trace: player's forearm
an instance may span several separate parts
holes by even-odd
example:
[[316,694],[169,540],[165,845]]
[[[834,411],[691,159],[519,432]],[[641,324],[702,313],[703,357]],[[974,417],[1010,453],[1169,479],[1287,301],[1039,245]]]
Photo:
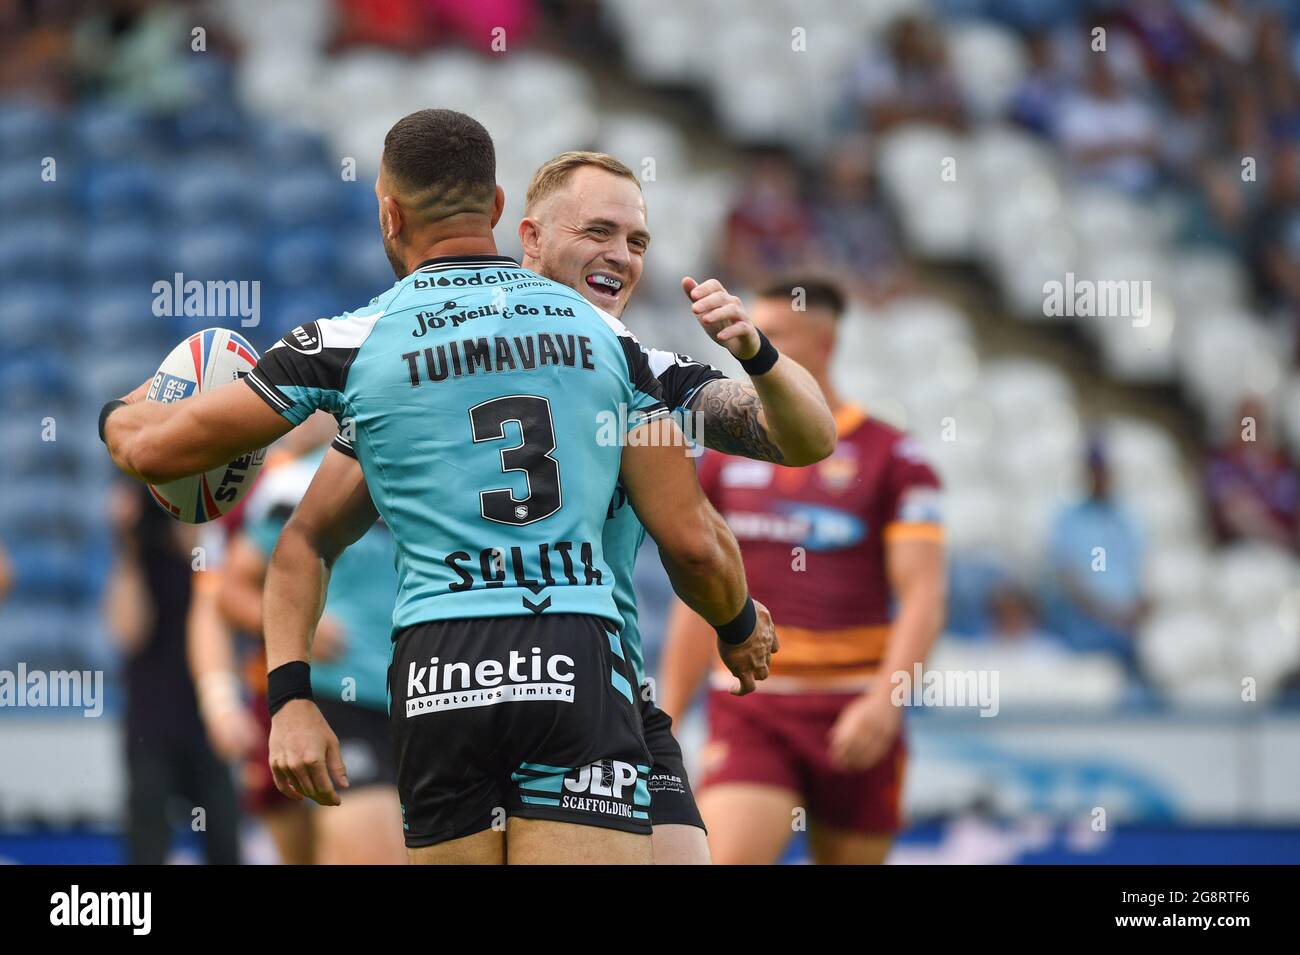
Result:
[[233,674],[235,669],[235,658],[230,631],[223,624],[222,616],[213,605],[215,591],[196,587],[187,629],[187,659],[192,677],[197,685],[212,674]]
[[282,532],[270,562],[263,601],[263,620],[268,672],[286,663],[296,661],[309,662],[311,635],[321,616],[327,592],[329,571],[325,555],[308,532],[291,521]]
[[201,713],[208,724],[228,718],[233,707],[241,706],[240,681],[236,671],[235,655],[231,635],[216,607],[216,594],[214,588],[200,585],[197,579],[187,623],[187,659]]
[[661,560],[675,592],[683,602],[712,626],[717,627],[732,621],[743,610],[748,594],[743,565],[738,544],[723,520],[712,508],[707,508],[700,518],[701,528],[689,546],[672,550],[660,546]]
[[946,587],[942,576],[937,575],[932,579],[913,582],[898,598],[897,612],[891,627],[880,671],[887,678],[898,672],[905,672],[910,677],[916,664],[923,663],[941,632],[945,617]]
[[168,419],[176,414],[176,405],[141,401],[113,410],[104,424],[104,440],[113,463],[124,473],[138,480],[157,483],[172,479],[160,470],[164,456],[157,439],[159,431]]
[[111,411],[104,422],[104,439],[113,462],[126,474],[152,484],[164,483],[220,467],[243,455],[263,448],[292,428],[291,422],[273,411],[247,387],[234,383],[172,403],[133,399]]
[[221,616],[228,625],[250,635],[262,634],[263,628],[263,588],[254,582],[237,574],[227,574],[222,581],[217,600],[217,607]]
[[713,633],[703,619],[680,601],[673,601],[663,651],[661,655],[657,705],[671,717],[678,719],[685,713],[699,685],[707,675],[713,655]]
[[753,386],[761,404],[762,422],[771,440],[781,451],[783,464],[790,466],[805,466],[824,459],[834,451],[837,436],[835,422],[821,389],[811,374],[792,358],[782,355],[769,371],[752,378]]

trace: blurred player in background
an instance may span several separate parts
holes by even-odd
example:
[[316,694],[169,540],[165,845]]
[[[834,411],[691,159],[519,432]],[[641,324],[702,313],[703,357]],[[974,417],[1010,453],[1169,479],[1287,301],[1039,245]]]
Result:
[[[901,711],[891,700],[890,675],[923,661],[942,627],[945,577],[938,481],[913,440],[842,399],[831,386],[829,370],[844,300],[836,286],[809,278],[776,283],[764,289],[753,309],[754,321],[782,351],[806,367],[819,384],[835,417],[839,438],[834,454],[814,467],[796,469],[709,453],[701,460],[700,483],[737,535],[754,592],[772,607],[781,647],[761,692],[739,699],[715,687],[709,694],[709,740],[701,756],[701,807],[714,860],[720,863],[776,863],[790,837],[797,808],[806,809],[813,860],[825,864],[882,862],[899,826],[899,803],[905,756]],[[697,648],[699,620],[680,604],[672,612],[662,666],[662,703],[668,714],[681,716],[710,664]]]
[[[527,191],[525,215],[519,226],[524,266],[573,288],[597,307],[620,319],[642,274],[650,239],[644,198],[635,172],[614,157],[598,152],[574,151],[560,154],[537,169]],[[813,463],[829,454],[834,444],[834,422],[815,380],[796,362],[782,354],[761,370],[751,363],[753,386],[729,379],[716,368],[687,356],[650,348],[647,354],[669,408],[699,415],[701,440],[707,447],[758,459],[799,465]],[[615,600],[624,623],[620,634],[641,686],[638,703],[647,743],[653,759],[649,783],[655,861],[659,864],[701,864],[710,861],[704,828],[670,718],[656,705],[652,684],[647,684],[632,580],[634,564],[645,534],[620,484],[611,503],[604,530],[603,548],[615,576]],[[696,318],[712,338],[745,364],[760,354],[763,344],[739,301],[714,279],[698,284],[688,277],[682,283]]]
[[[393,544],[387,527],[379,521],[340,556],[332,573],[325,607],[313,643],[312,689],[319,709],[338,737],[342,757],[348,767],[350,794],[334,812],[312,811],[307,803],[295,803],[279,796],[268,776],[271,801],[265,807],[273,829],[282,830],[277,842],[283,847],[293,839],[292,850],[319,864],[405,864],[392,741],[390,737],[386,681],[391,652],[391,619],[398,587]],[[311,420],[317,446],[270,471],[249,499],[242,529],[231,541],[225,557],[219,600],[220,611],[231,626],[259,637],[262,631],[262,596],[268,566],[281,530],[309,485],[337,425],[330,416],[318,413]],[[257,763],[265,770],[267,724],[259,742]]]
[[163,864],[172,844],[173,822],[182,818],[188,826],[197,820],[193,810],[202,809],[205,856],[211,864],[238,864],[238,805],[230,769],[209,746],[186,665],[186,627],[190,609],[193,550],[198,539],[194,527],[177,523],[154,504],[143,486],[114,487],[110,500],[117,550],[104,597],[107,624],[126,660],[126,759],[128,780],[127,823],[128,859],[135,864]]

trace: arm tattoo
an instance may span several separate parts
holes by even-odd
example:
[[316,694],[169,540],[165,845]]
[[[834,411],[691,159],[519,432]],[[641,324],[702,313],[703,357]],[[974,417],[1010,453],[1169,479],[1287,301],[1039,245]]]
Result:
[[754,387],[729,379],[717,379],[702,386],[691,402],[691,411],[700,415],[702,444],[721,452],[776,463],[783,462],[783,453],[771,440],[758,417],[762,406]]

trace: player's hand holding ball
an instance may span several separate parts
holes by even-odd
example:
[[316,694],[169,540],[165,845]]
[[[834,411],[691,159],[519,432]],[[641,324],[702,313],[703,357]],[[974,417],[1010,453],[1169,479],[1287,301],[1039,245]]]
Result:
[[758,354],[762,343],[757,330],[751,322],[740,298],[729,293],[717,279],[709,279],[699,284],[692,277],[683,277],[682,289],[692,302],[692,311],[703,328],[716,343],[728,349],[737,360],[746,360]]
[[730,644],[718,639],[718,652],[725,666],[740,681],[738,686],[731,691],[733,695],[745,695],[755,690],[756,682],[767,679],[772,655],[780,649],[773,621],[768,609],[757,601],[753,601],[758,620],[749,638],[738,644]]
[[335,785],[345,789],[349,785],[337,738],[314,703],[308,699],[292,699],[273,715],[269,743],[269,762],[275,783],[280,792],[297,802],[306,797],[323,806],[336,806],[342,804]]

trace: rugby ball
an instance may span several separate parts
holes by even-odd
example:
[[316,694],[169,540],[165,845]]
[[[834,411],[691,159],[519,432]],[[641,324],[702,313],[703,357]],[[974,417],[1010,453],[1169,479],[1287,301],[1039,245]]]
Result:
[[[153,378],[146,399],[170,403],[234,383],[251,371],[259,359],[258,353],[246,339],[230,329],[210,328],[191,335],[175,347],[164,360]],[[164,510],[182,522],[196,524],[216,519],[233,509],[252,486],[265,458],[264,448],[206,472],[163,484],[149,486],[153,498]]]

